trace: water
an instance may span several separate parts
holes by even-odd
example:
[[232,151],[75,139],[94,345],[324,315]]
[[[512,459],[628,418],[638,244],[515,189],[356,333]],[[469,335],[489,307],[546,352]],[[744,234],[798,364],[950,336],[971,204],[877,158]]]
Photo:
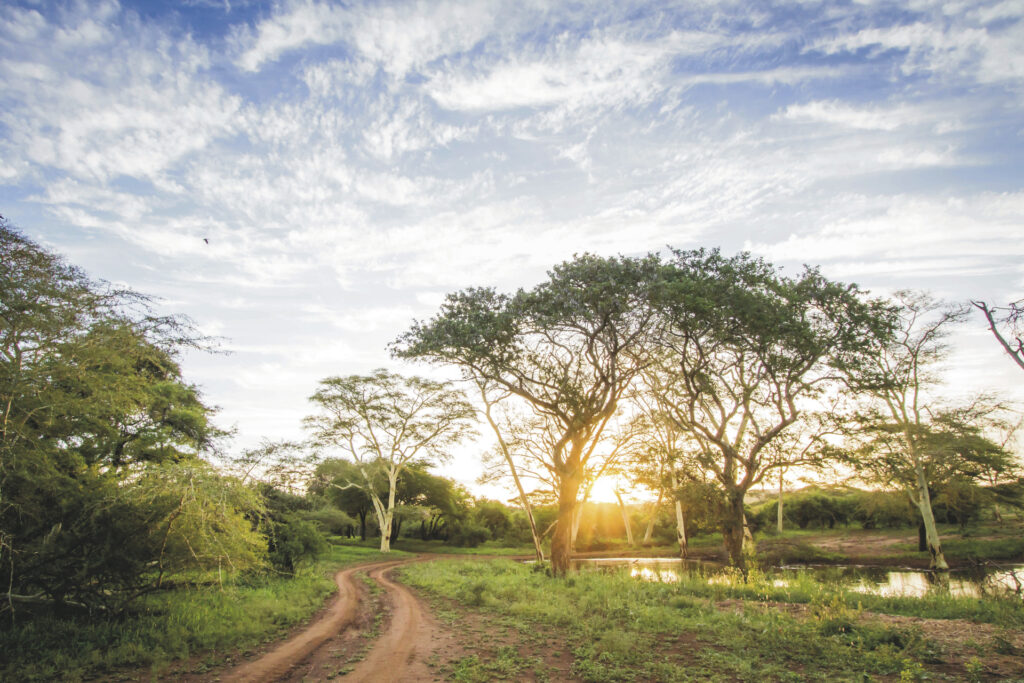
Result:
[[[799,577],[809,575],[817,582],[836,586],[863,593],[886,596],[920,597],[931,591],[940,591],[956,597],[980,598],[985,594],[1014,591],[1017,586],[1013,578],[1013,571],[1024,581],[1024,565],[995,569],[954,570],[947,573],[933,572],[894,567],[831,566],[787,566],[770,570],[770,579],[776,587],[786,587]],[[631,575],[639,580],[677,583],[682,575],[705,578],[709,583],[724,583],[730,580],[722,564],[699,561],[684,561],[672,558],[620,558],[575,559],[573,565],[580,569],[607,570],[628,568]]]

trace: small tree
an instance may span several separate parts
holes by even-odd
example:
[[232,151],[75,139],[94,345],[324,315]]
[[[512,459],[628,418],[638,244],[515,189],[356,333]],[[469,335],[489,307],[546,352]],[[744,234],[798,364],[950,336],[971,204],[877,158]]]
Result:
[[897,335],[879,339],[874,353],[864,357],[865,362],[851,367],[850,384],[874,399],[874,406],[864,414],[862,432],[866,439],[855,464],[865,473],[874,473],[875,480],[898,482],[920,512],[931,568],[948,569],[941,547],[932,506],[933,487],[968,461],[996,454],[988,444],[982,444],[972,423],[978,416],[978,405],[958,410],[940,409],[928,391],[940,383],[934,369],[947,353],[945,341],[950,327],[966,318],[967,308],[945,305],[924,294],[902,291],[897,293],[899,324]]
[[[405,377],[379,369],[372,374],[363,376],[330,377],[322,381],[310,400],[320,407],[321,412],[305,419],[305,423],[318,445],[340,449],[350,455],[357,466],[359,477],[334,486],[360,488],[370,497],[381,531],[381,552],[389,552],[399,475],[418,459],[448,460],[446,448],[455,444],[471,433],[475,411],[460,392],[448,384],[415,377]],[[380,495],[382,478],[386,483],[386,499]]]
[[[945,511],[946,521],[955,520],[963,526],[970,515],[985,505],[997,502],[998,490],[986,490],[981,487],[991,477],[999,479],[1001,474],[1014,470],[1014,461],[1009,453],[986,435],[984,425],[993,406],[981,402],[963,408],[931,411],[926,420],[911,429],[915,457],[910,457],[906,426],[890,419],[884,413],[876,413],[864,420],[861,449],[856,460],[860,478],[870,483],[895,484],[906,493],[919,514],[919,528],[923,531],[919,549],[930,551],[934,569],[947,569],[935,527],[935,507]],[[922,508],[922,502],[927,500],[928,510]],[[929,522],[926,512],[932,516]]]

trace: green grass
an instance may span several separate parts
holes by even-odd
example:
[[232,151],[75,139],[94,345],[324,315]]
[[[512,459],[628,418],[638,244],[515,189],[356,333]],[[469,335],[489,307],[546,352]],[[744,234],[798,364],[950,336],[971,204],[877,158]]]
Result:
[[515,556],[523,555],[534,556],[533,544],[509,547],[493,541],[487,541],[475,547],[460,547],[444,544],[444,542],[435,540],[429,541],[407,538],[401,538],[391,547],[414,553],[428,553],[466,555],[492,555]]
[[[808,580],[781,590],[756,576],[750,585],[737,579],[711,585],[697,577],[677,584],[643,582],[630,577],[627,572],[582,572],[563,579],[553,579],[541,571],[509,561],[480,562],[467,559],[414,564],[402,569],[404,580],[438,596],[513,620],[521,632],[528,633],[539,625],[562,632],[574,657],[573,673],[586,681],[665,680],[861,680],[861,676],[898,676],[934,659],[935,649],[919,630],[859,619],[863,610],[940,615],[973,616],[983,621],[1020,625],[1020,605],[1014,611],[993,601],[921,600],[877,598],[834,590]],[[800,615],[755,604],[770,600],[805,602],[809,607]],[[737,601],[732,609],[720,609],[715,602],[731,598]],[[991,604],[989,608],[973,609],[967,602]],[[489,663],[478,658],[474,666],[486,667]]]
[[[534,549],[532,544],[513,546],[507,546],[495,541],[487,541],[476,547],[461,547],[450,545],[440,540],[433,540],[425,541],[414,538],[400,538],[391,544],[392,549],[412,553],[466,555],[500,555],[505,556],[534,555]],[[352,547],[360,547],[370,549],[379,548],[380,538],[369,538],[365,541],[336,536],[331,538],[332,543],[336,543]]]
[[[332,545],[328,553],[313,565],[304,568],[294,577],[263,575],[236,579],[221,586],[211,585],[198,588],[181,588],[149,596],[140,601],[133,613],[120,619],[66,617],[18,612],[13,628],[6,617],[0,627],[0,652],[5,653],[0,664],[0,680],[13,681],[79,680],[121,668],[150,667],[155,674],[166,669],[170,662],[208,651],[210,656],[196,665],[201,670],[214,665],[232,650],[250,648],[272,639],[313,615],[336,588],[329,574],[343,566],[383,557],[375,550],[349,545]],[[392,552],[387,558],[406,556],[401,552]]]

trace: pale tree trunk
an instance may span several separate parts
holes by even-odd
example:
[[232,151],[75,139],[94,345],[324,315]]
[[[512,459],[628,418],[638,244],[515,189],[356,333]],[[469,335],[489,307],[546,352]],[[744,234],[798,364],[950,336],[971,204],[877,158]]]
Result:
[[927,547],[930,557],[930,568],[937,570],[948,570],[949,566],[944,557],[941,546],[936,524],[933,513],[928,488],[927,481],[923,467],[918,464],[915,468],[917,483],[918,493],[916,502],[921,513],[924,525]]
[[535,551],[536,561],[540,563],[544,562],[544,556],[539,535],[536,524],[531,505],[520,487],[521,499],[527,516]]
[[389,533],[390,527],[390,522],[388,512],[384,504],[376,494],[371,492],[370,494],[381,535],[381,541],[380,552],[388,552],[390,549]]
[[387,508],[384,511],[381,528],[381,539],[380,552],[385,553],[390,551],[391,536],[397,484],[397,473],[388,472],[389,487],[389,491]]
[[657,514],[663,500],[664,489],[659,489],[657,501],[654,504],[650,514],[650,518],[647,525],[642,542],[643,546],[649,544],[651,540]]
[[491,403],[486,393],[484,385],[478,381],[477,385],[480,391],[485,407],[485,416],[497,438],[499,447],[511,473],[519,495],[519,499],[526,513],[535,550],[536,560],[539,564],[544,561],[544,557],[540,539],[531,505],[523,487],[511,454],[498,426],[491,414]]
[[622,498],[618,489],[616,488],[614,492],[617,498],[624,524],[628,545],[632,547],[635,545],[630,521],[627,510],[623,502]]
[[671,473],[671,483],[674,494],[674,506],[676,521],[676,531],[680,554],[681,559],[687,559],[688,553],[688,540],[686,534],[685,523],[685,519],[681,502],[676,495],[678,495],[679,483],[674,469]]
[[574,514],[578,506],[577,501],[581,479],[578,470],[563,474],[559,483],[558,515],[552,537],[551,552],[551,560],[552,570],[555,576],[565,576],[569,570],[572,553],[572,542]]
[[591,484],[586,486],[583,494],[575,508],[573,515],[572,525],[571,548],[575,553],[577,540],[585,505],[587,504],[593,485],[593,481]]
[[685,521],[681,503],[678,499],[674,501],[675,508],[677,540],[679,547],[681,559],[687,559],[688,555],[688,541],[685,528]]

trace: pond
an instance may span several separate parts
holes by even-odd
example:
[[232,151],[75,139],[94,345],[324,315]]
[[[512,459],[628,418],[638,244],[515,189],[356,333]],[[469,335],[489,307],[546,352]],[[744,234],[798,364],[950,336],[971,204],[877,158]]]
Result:
[[[987,593],[1012,592],[1017,588],[1013,573],[1024,582],[1024,565],[995,568],[980,568],[942,573],[895,567],[810,565],[806,566],[787,566],[770,569],[770,577],[776,587],[786,587],[796,580],[808,576],[819,583],[838,586],[850,590],[884,596],[920,597],[933,590],[940,590],[953,596],[978,598]],[[617,558],[578,559],[573,561],[574,567],[583,570],[619,570],[627,567],[630,574],[641,581],[678,582],[683,575],[689,578],[701,577],[712,583],[727,581],[726,568],[722,564],[694,560],[684,561],[673,558]]]

